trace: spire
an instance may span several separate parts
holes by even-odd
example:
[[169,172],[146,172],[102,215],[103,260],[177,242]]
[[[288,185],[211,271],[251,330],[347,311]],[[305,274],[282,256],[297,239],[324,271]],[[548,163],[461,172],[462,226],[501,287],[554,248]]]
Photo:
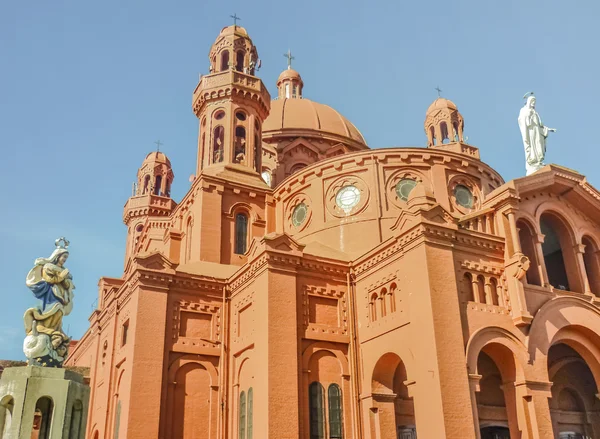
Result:
[[278,99],[297,98],[302,98],[302,94],[303,82],[300,75],[296,70],[292,69],[292,62],[295,58],[292,54],[290,50],[282,56],[287,57],[287,69],[282,72],[279,77],[277,82],[278,92]]

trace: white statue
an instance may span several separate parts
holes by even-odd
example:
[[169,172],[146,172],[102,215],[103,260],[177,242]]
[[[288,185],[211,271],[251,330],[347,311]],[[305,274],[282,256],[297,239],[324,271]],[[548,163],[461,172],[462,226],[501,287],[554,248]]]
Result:
[[536,99],[532,92],[525,95],[527,99],[525,106],[520,111],[518,121],[524,145],[526,160],[526,174],[529,175],[535,172],[544,166],[544,161],[546,150],[546,139],[550,131],[555,133],[556,129],[544,126],[539,115],[535,109]]

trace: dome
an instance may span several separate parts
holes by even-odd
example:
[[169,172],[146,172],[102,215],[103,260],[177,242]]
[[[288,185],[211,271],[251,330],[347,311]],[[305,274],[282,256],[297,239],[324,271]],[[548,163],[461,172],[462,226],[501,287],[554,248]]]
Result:
[[280,75],[277,81],[277,85],[281,82],[286,79],[297,79],[301,81],[301,79],[300,74],[295,70],[290,68],[288,69],[283,71]]
[[438,98],[431,104],[427,110],[427,114],[428,114],[436,110],[446,109],[457,110],[457,106],[451,101],[447,99],[443,98],[439,97],[441,98]]
[[146,164],[146,163],[161,164],[165,164],[169,167],[171,167],[171,165],[170,161],[166,156],[164,153],[157,151],[153,151],[148,154],[143,163]]
[[248,36],[246,29],[240,26],[235,25],[231,25],[231,26],[224,27],[221,31],[219,36],[225,36],[235,34],[242,36]]
[[[272,101],[269,115],[263,124],[263,137],[267,137],[272,133],[284,131],[294,131],[296,136],[329,138],[343,142],[348,142],[359,147],[366,147],[366,142],[359,130],[347,119],[331,107],[306,99],[293,98],[289,99],[280,99]],[[282,75],[291,70],[286,70]]]

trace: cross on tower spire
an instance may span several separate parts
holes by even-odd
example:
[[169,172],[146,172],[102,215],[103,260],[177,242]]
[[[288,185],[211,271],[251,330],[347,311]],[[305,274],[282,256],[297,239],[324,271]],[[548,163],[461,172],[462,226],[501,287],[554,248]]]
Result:
[[283,55],[287,58],[288,62],[288,69],[291,69],[292,61],[293,59],[294,61],[295,57],[293,57],[290,49],[287,50],[289,51],[285,54]]
[[237,21],[242,19],[239,17],[234,13],[234,14],[229,16],[232,18],[233,18],[234,22],[234,27],[237,26]]
[[438,93],[438,98],[441,97],[441,93],[442,91],[439,87],[438,85],[435,89]]
[[159,140],[158,140],[154,142],[157,146],[157,152],[160,152],[160,146],[164,144]]

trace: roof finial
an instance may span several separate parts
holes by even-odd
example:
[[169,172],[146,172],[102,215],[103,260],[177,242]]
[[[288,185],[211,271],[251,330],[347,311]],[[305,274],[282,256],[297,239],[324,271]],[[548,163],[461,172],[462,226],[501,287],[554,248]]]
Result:
[[438,94],[438,98],[440,98],[441,97],[441,93],[442,91],[439,87],[438,85],[435,89],[436,90]]
[[237,21],[242,19],[239,17],[234,13],[234,14],[229,16],[232,18],[233,18],[234,22],[234,27],[237,27]]
[[286,57],[288,61],[288,69],[291,69],[292,61],[293,59],[294,61],[295,57],[293,57],[290,49],[288,49],[288,51],[285,55],[284,53],[284,57]]
[[160,146],[164,144],[159,140],[158,140],[154,142],[157,146],[157,152],[160,152]]

